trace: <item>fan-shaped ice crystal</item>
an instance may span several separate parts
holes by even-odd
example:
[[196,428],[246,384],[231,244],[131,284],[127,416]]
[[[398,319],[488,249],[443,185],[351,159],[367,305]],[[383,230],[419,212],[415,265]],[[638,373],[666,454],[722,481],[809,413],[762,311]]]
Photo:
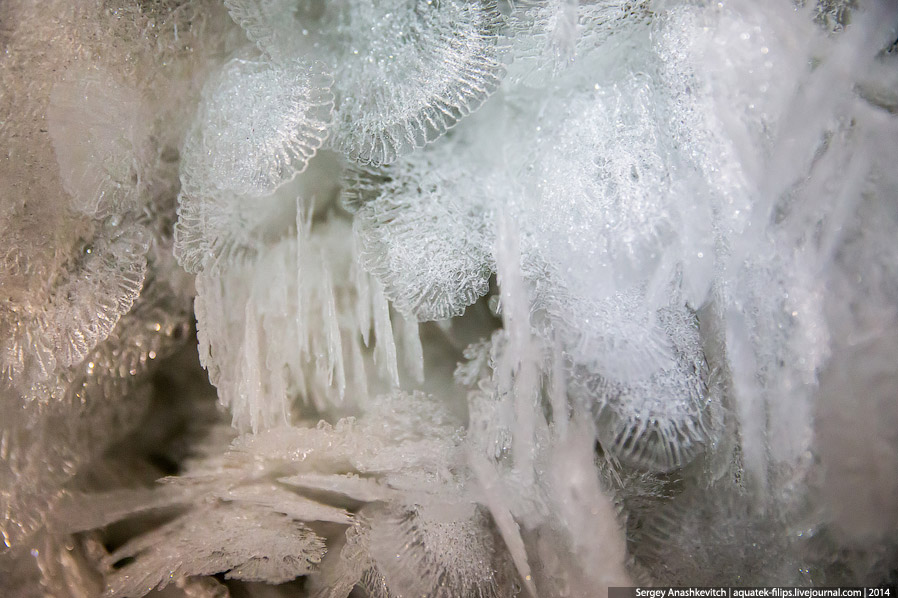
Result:
[[344,41],[343,60],[336,71],[338,126],[334,141],[336,147],[357,161],[376,165],[389,163],[411,150],[434,140],[482,103],[497,86],[504,72],[496,46],[499,15],[494,3],[487,1],[465,2],[454,0],[438,2],[418,0],[413,10],[407,11],[405,2],[357,5],[352,22],[372,23],[373,27],[360,30]]
[[462,118],[478,108],[497,86],[504,72],[497,45],[500,16],[493,0],[444,0],[436,3],[429,0],[350,3],[342,1],[310,4],[301,9],[266,0],[230,0],[230,12],[262,49],[277,59],[310,52],[329,64],[334,74],[337,116],[333,145],[353,159],[365,164],[382,165],[438,138]]
[[132,225],[113,228],[99,227],[95,238],[76,247],[75,255],[46,281],[37,281],[24,274],[10,273],[3,281],[3,295],[0,300],[0,363],[4,374],[24,387],[48,378],[58,369],[79,363],[96,344],[107,336],[121,316],[128,312],[139,293],[145,276],[147,243],[145,232],[139,227]]
[[387,295],[399,311],[412,315],[421,321],[446,319],[459,315],[488,289],[488,281],[493,269],[492,248],[492,224],[489,185],[474,185],[461,174],[460,157],[454,144],[440,144],[432,149],[416,153],[391,166],[375,172],[358,170],[349,172],[343,198],[356,210],[354,230],[358,240],[362,265],[383,283]]
[[378,572],[393,595],[426,596],[434,598],[448,598],[456,596],[472,596],[491,598],[498,594],[493,569],[493,536],[485,526],[486,518],[477,511],[461,518],[453,512],[441,513],[439,504],[428,508],[420,507],[404,512],[397,509],[386,510],[370,516],[370,549],[372,558]]
[[659,311],[659,323],[674,349],[674,363],[642,379],[624,383],[588,374],[579,381],[575,367],[572,386],[575,395],[595,403],[598,439],[605,450],[622,462],[656,471],[666,472],[686,465],[707,447],[710,435],[710,402],[715,399],[708,387],[707,368],[698,335],[698,322],[694,315],[685,307],[670,307]]
[[182,169],[182,182],[189,190],[198,189],[209,193],[215,190],[254,196],[268,196],[283,182],[305,167],[310,158],[326,139],[328,125],[332,119],[333,100],[330,77],[303,61],[273,63],[259,59],[237,57],[232,59],[207,84],[197,124],[185,144]]
[[63,187],[73,198],[73,208],[89,216],[131,206],[136,202],[141,165],[145,159],[149,120],[149,115],[136,92],[116,82],[109,74],[95,69],[67,73],[65,77],[54,85],[47,113],[48,131],[53,143]]
[[282,186],[271,196],[256,198],[224,191],[211,191],[183,188],[179,196],[178,219],[174,228],[174,253],[182,267],[189,272],[198,273],[208,268],[219,270],[253,257],[266,242],[274,241],[284,234],[285,224],[295,221],[297,186],[292,182]]

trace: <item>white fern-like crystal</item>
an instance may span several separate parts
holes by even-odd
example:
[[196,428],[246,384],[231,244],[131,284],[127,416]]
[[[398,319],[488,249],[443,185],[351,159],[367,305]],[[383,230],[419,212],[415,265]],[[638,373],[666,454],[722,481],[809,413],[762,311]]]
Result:
[[123,566],[111,575],[105,595],[111,597],[142,596],[179,578],[224,573],[226,578],[274,583],[280,583],[314,571],[326,551],[324,543],[312,530],[290,518],[262,509],[222,502],[205,505],[123,546],[108,557],[109,564],[134,556],[134,562]]
[[147,233],[139,226],[132,225],[113,229],[100,227],[94,240],[75,248],[74,257],[48,280],[37,287],[20,276],[10,275],[4,280],[5,296],[0,312],[0,330],[4,339],[0,342],[0,364],[5,377],[24,387],[45,380],[58,370],[80,363],[93,348],[108,335],[120,318],[129,311],[142,286],[146,270]]

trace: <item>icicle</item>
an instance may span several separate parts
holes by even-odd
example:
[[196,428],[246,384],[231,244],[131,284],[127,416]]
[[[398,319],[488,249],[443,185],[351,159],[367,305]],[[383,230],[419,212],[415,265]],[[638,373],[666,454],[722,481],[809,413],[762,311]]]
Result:
[[553,452],[549,488],[554,500],[553,512],[566,528],[573,553],[579,561],[585,577],[583,591],[594,595],[599,587],[606,591],[609,586],[629,586],[633,584],[626,570],[627,549],[624,532],[618,523],[614,503],[601,489],[597,470],[594,464],[594,451],[595,439],[584,423],[574,421],[571,426],[569,433],[560,440]]
[[308,355],[309,345],[309,335],[306,325],[306,313],[308,302],[304,301],[303,294],[311,285],[306,285],[303,264],[305,242],[309,237],[311,229],[312,210],[303,206],[302,197],[298,196],[296,202],[296,277],[297,281],[296,296],[297,304],[295,313],[298,333],[299,353],[302,356]]
[[532,598],[537,596],[525,547],[519,526],[503,498],[503,489],[499,487],[499,472],[480,453],[468,450],[468,462],[485,496],[485,502],[491,513],[494,521],[509,551],[516,568],[528,592]]
[[216,371],[218,369],[212,356],[212,345],[217,343],[215,339],[220,328],[212,325],[212,321],[222,314],[226,313],[222,291],[222,278],[204,274],[199,274],[196,279],[197,296],[194,302],[198,328],[197,334],[198,338],[198,350],[200,362],[209,371],[210,379],[214,384],[217,379]]
[[[279,328],[285,324],[280,317],[270,317],[269,314],[289,314],[290,291],[288,277],[278,274],[289,271],[290,252],[280,251],[275,253],[274,261],[266,264],[266,270],[261,272],[257,271],[257,279],[262,285],[267,283],[273,285],[268,293],[269,303],[266,310],[270,313],[262,316],[262,329],[267,339],[281,339],[285,332]],[[289,406],[287,384],[287,376],[289,365],[281,342],[268,342],[265,352],[265,371],[269,373],[267,393],[271,400],[281,407],[280,414],[272,412],[275,417],[279,417],[285,422],[289,422]]]
[[741,441],[743,465],[750,478],[756,483],[760,492],[765,494],[768,486],[768,459],[766,438],[767,434],[767,407],[765,397],[754,373],[757,372],[756,363],[748,337],[747,323],[741,313],[732,308],[727,316],[727,328],[726,337],[733,374]]
[[327,355],[328,387],[333,386],[335,377],[337,393],[342,403],[346,387],[343,357],[343,350],[334,293],[334,288],[331,273],[322,254],[321,259],[323,265],[323,279],[320,283],[323,291],[324,327],[327,346]]
[[[262,367],[257,322],[253,307],[253,298],[246,303],[245,310],[244,361],[243,359],[245,379],[240,382],[243,389],[241,393],[245,398],[249,419],[249,423],[254,433],[265,427],[270,427],[269,414],[270,406],[266,404],[269,400],[264,391],[261,376]],[[235,417],[246,417],[247,413],[241,414],[235,409]]]
[[536,402],[539,391],[538,357],[530,335],[530,309],[528,295],[520,268],[520,252],[518,234],[507,217],[503,214],[499,221],[499,232],[496,251],[503,323],[509,337],[508,345],[501,355],[498,369],[500,393],[512,391],[514,397],[515,427],[512,442],[512,451],[515,467],[520,473],[522,483],[529,487],[533,482],[533,452],[538,410]]
[[399,321],[398,323],[404,363],[406,369],[416,383],[421,384],[424,380],[424,371],[423,350],[420,338],[418,322],[399,313]]
[[563,0],[556,9],[554,28],[549,33],[549,42],[553,51],[556,65],[564,65],[570,62],[575,58],[577,42],[580,34],[578,23],[578,0]]
[[356,302],[356,312],[359,329],[366,348],[369,346],[371,323],[371,315],[372,301],[370,289],[369,275],[359,263],[357,257],[357,250],[355,246],[355,236],[353,236],[353,253],[354,259],[352,267],[354,273],[357,293]]
[[358,402],[368,398],[368,384],[365,362],[361,348],[360,339],[360,335],[354,334],[350,334],[348,337],[351,364],[352,380],[353,387],[352,392]]
[[376,339],[375,354],[375,360],[379,367],[382,375],[386,377],[393,386],[399,387],[397,355],[390,316],[389,305],[380,282],[375,279],[371,281],[374,327]]
[[567,385],[561,340],[557,332],[554,340],[551,379],[551,384],[549,395],[556,438],[564,438],[568,429],[569,412],[567,400]]

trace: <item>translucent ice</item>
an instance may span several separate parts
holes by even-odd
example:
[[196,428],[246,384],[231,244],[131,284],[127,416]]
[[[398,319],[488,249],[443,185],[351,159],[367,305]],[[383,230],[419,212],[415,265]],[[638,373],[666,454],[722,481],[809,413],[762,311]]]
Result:
[[0,314],[0,330],[4,331],[0,354],[3,374],[24,387],[50,377],[59,369],[80,363],[94,346],[107,336],[121,316],[128,312],[140,291],[146,271],[146,234],[140,227],[130,226],[111,230],[103,228],[95,239],[84,243],[75,251],[71,260],[43,284],[34,289],[35,280],[16,272],[4,273],[4,305]]
[[117,83],[111,75],[95,69],[84,72],[67,73],[66,77],[54,85],[47,114],[48,126],[58,163],[63,186],[73,199],[73,208],[91,216],[129,207],[136,203],[136,195],[139,191],[140,169],[146,161],[149,114],[136,91]]
[[303,61],[273,63],[250,57],[234,57],[207,84],[195,129],[188,137],[183,152],[182,183],[191,193],[194,189],[204,192],[230,192],[241,195],[260,196],[270,195],[283,182],[304,169],[309,159],[324,142],[332,118],[333,100],[330,77]]
[[500,16],[495,2],[450,0],[438,3],[422,0],[410,4],[394,0],[378,4],[341,2],[313,3],[298,9],[285,2],[266,0],[230,0],[229,11],[259,46],[276,60],[286,60],[308,52],[326,62],[333,71],[337,116],[332,145],[360,163],[379,165],[388,163],[438,137],[478,106],[496,89],[504,71],[496,45]]
[[464,309],[487,291],[492,259],[492,237],[488,186],[476,188],[458,174],[463,171],[457,145],[441,143],[432,150],[414,154],[391,166],[378,171],[353,170],[346,176],[344,199],[356,213],[354,225],[364,267],[383,283],[386,293],[398,310],[423,321],[447,319],[461,314]]

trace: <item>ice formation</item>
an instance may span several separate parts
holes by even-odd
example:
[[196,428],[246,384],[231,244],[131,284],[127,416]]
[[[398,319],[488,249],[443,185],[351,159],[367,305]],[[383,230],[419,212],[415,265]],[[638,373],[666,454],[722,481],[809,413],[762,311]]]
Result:
[[20,598],[230,597],[535,598],[603,596],[609,587],[636,585],[877,585],[898,580],[898,250],[898,6],[890,0],[144,0],[0,0],[0,456],[0,594]]

